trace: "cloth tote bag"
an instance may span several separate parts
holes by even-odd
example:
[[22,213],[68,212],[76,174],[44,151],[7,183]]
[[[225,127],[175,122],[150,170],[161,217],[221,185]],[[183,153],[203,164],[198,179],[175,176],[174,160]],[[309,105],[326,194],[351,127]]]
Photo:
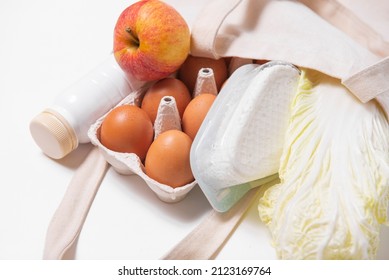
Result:
[[[310,68],[339,79],[361,102],[367,102],[375,98],[389,117],[389,27],[389,2],[385,1],[342,0],[294,1],[250,0],[214,0],[206,5],[192,28],[192,38],[191,55],[214,58],[225,57],[236,57],[252,59],[283,60],[301,67]],[[77,171],[69,185],[62,201],[52,219],[47,232],[43,259],[57,259],[72,258],[75,245],[95,195],[109,165],[95,147]],[[239,203],[226,213],[211,212],[206,219],[164,257],[166,259],[210,259],[214,257],[237,226],[241,218],[258,194],[258,190],[252,190]]]

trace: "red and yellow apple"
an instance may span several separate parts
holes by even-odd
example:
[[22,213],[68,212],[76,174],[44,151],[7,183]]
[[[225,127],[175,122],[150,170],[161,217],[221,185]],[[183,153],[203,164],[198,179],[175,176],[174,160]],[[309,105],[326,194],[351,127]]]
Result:
[[131,5],[122,12],[117,21],[114,31],[114,53],[116,60],[124,72],[128,73],[137,79],[143,81],[159,80],[168,76],[177,70],[185,60],[188,55],[190,47],[190,30],[184,18],[171,6],[159,0],[142,0]]

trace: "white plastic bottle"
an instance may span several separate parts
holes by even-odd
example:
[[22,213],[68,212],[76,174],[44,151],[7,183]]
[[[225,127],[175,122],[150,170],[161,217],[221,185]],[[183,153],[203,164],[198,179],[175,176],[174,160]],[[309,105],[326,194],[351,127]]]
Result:
[[33,138],[42,151],[51,158],[58,159],[62,158],[78,147],[78,143],[86,143],[90,141],[87,135],[89,127],[100,117],[111,109],[132,91],[141,87],[144,83],[127,76],[118,65],[112,54],[109,59],[101,64],[94,70],[56,97],[51,107],[46,109],[35,117],[30,124],[30,131]]

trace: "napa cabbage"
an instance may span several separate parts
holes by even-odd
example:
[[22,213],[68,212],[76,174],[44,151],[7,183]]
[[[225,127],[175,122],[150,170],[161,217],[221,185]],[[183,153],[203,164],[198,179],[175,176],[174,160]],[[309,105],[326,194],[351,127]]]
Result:
[[338,80],[312,70],[303,70],[298,90],[292,104],[292,113],[287,133],[279,171],[280,183],[269,188],[260,200],[258,208],[261,220],[266,223],[270,230],[273,244],[280,259],[374,259],[379,245],[380,224],[387,224],[387,213],[389,194],[389,125],[384,113],[375,101],[364,104],[360,103]]

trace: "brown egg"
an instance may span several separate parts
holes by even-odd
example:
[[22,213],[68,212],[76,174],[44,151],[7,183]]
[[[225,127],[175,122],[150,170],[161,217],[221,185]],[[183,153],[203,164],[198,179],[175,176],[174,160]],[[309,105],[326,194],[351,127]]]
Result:
[[214,101],[216,97],[216,95],[204,93],[195,97],[188,105],[185,111],[183,116],[182,123],[183,131],[189,136],[194,139],[202,123]]
[[268,61],[269,63],[269,60],[265,60],[261,59],[262,60],[257,59],[259,60],[254,60],[253,63],[262,65],[263,64],[267,63]]
[[194,180],[190,165],[190,150],[192,142],[191,138],[183,132],[178,130],[168,130],[159,135],[151,145],[147,154],[145,162],[145,173],[151,178],[160,183],[165,184],[174,188],[186,185]]
[[217,60],[209,58],[197,57],[192,56],[188,56],[184,63],[180,68],[178,72],[178,78],[185,83],[192,94],[195,86],[198,73],[201,68],[212,68],[214,73],[215,80],[217,87],[218,91],[219,91],[223,83],[227,78],[228,74],[227,64],[223,58]]
[[142,161],[145,159],[147,151],[153,140],[153,135],[154,133],[152,124],[150,119],[144,110],[134,105],[123,105],[117,107],[108,113],[101,126],[100,131],[100,141],[105,147],[113,151],[127,153],[136,153]]
[[227,68],[229,67],[229,63],[230,64],[233,57],[224,57],[224,58]]
[[183,82],[175,78],[166,78],[161,80],[160,80],[151,86],[147,91],[142,101],[141,108],[146,111],[150,118],[153,124],[156,118],[158,109],[161,99],[165,96],[174,96],[181,119],[185,109],[188,104],[191,100],[191,95]]

